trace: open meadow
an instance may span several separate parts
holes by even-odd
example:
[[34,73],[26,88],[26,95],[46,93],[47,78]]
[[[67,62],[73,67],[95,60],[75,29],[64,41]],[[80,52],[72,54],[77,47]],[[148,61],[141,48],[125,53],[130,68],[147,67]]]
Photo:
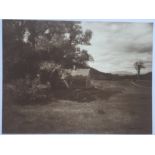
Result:
[[67,89],[50,90],[52,95],[51,94],[47,102],[25,104],[19,103],[14,103],[11,95],[8,90],[4,90],[4,100],[5,104],[3,106],[3,133],[81,133],[79,134],[85,133],[89,134],[90,133],[97,134],[95,133],[106,134],[151,134],[152,130],[152,112],[151,81],[147,80],[124,80],[114,80],[116,81],[108,80],[96,80],[92,81],[95,88]]

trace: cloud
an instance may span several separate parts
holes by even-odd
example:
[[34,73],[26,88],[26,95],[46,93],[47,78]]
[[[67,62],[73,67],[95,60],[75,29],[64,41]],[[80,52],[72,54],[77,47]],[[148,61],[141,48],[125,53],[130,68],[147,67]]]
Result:
[[[133,65],[132,65],[135,61],[140,60],[148,61],[152,62],[152,51],[153,29],[153,25],[150,23],[119,23],[97,22],[82,22],[82,26],[84,30],[89,29],[93,31],[93,34],[91,42],[91,46],[84,46],[83,48],[87,49],[89,53],[93,56],[95,60],[93,63],[88,63],[92,66],[101,71],[107,72],[124,71],[129,70],[127,71],[134,72]],[[151,64],[150,67],[146,68],[145,71],[146,72],[151,70]]]
[[128,45],[130,46],[126,47],[126,51],[128,52],[132,52],[143,53],[152,53],[152,45],[148,44],[149,45]]

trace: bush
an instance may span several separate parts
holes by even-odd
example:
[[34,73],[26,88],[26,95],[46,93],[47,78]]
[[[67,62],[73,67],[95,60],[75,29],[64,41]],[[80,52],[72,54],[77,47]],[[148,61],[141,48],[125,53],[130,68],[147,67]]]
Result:
[[38,77],[32,80],[28,78],[18,80],[13,84],[14,86],[13,95],[13,99],[18,102],[23,103],[30,103],[38,101],[38,102],[47,101],[48,98],[49,100],[49,93],[50,85],[48,84],[42,84],[41,85],[40,80]]

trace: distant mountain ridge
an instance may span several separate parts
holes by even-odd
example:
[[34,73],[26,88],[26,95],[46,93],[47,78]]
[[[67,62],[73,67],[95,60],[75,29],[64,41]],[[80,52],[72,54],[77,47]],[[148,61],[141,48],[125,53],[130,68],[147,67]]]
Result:
[[[136,74],[132,74],[129,72],[124,72],[124,71],[113,73],[107,73],[99,71],[93,68],[90,68],[90,72],[91,76],[93,79],[102,80],[113,80],[128,79],[137,79],[137,75]],[[150,73],[143,74],[139,77],[142,79],[151,79],[152,77],[152,72],[148,72]]]
[[134,73],[126,71],[115,71],[117,72],[113,72],[113,74],[126,75],[134,75]]

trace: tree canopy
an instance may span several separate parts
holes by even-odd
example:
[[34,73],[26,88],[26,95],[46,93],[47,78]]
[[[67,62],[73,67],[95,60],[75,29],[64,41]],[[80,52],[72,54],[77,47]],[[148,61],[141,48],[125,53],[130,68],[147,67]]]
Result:
[[4,75],[6,79],[10,79],[26,77],[24,76],[29,75],[32,77],[37,74],[39,70],[42,63],[46,62],[50,63],[51,62],[57,65],[60,65],[65,68],[70,68],[74,65],[81,68],[85,68],[88,67],[87,62],[93,60],[86,50],[80,48],[79,45],[90,45],[90,41],[92,36],[92,31],[88,30],[84,32],[81,27],[80,22],[70,21],[48,21],[26,20],[3,20],[3,32],[4,64]]

